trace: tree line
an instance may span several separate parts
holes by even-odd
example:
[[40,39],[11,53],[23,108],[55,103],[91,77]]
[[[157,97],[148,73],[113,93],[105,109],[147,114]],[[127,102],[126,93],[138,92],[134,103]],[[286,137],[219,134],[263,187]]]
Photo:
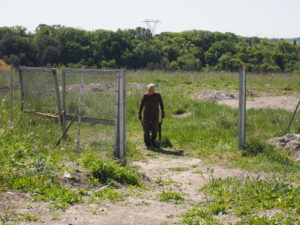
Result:
[[278,71],[300,71],[300,46],[296,41],[288,42],[282,39],[274,41],[264,38],[239,36],[232,33],[224,33],[195,30],[176,33],[166,32],[154,35],[147,29],[140,27],[133,29],[120,30],[115,31],[103,30],[88,31],[80,29],[58,25],[50,25],[40,24],[33,33],[20,26],[10,27],[0,27],[0,57],[9,64],[29,66],[85,67],[92,68],[112,68],[145,69],[179,70],[202,71],[219,70],[236,71],[241,64],[246,66],[249,71],[261,72]]

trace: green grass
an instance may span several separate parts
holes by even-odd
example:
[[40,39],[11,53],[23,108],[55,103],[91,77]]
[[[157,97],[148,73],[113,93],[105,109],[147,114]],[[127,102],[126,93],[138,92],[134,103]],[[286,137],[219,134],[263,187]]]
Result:
[[172,191],[173,190],[166,190],[168,191],[163,190],[160,194],[157,195],[158,200],[164,202],[169,202],[177,204],[182,203],[184,200],[184,198],[181,193]]
[[109,200],[113,202],[123,200],[124,198],[124,197],[128,196],[128,195],[120,193],[119,191],[114,188],[107,186],[101,187],[103,188],[93,190],[88,202],[91,203],[103,203],[104,200]]
[[[211,102],[201,102],[191,99],[190,95],[203,90],[213,90],[238,91],[238,74],[232,73],[193,73],[179,72],[169,73],[157,71],[127,71],[127,83],[134,83],[141,84],[142,89],[128,84],[127,93],[127,162],[145,159],[145,154],[151,157],[158,157],[161,153],[145,153],[140,149],[143,144],[142,129],[140,122],[137,118],[138,105],[148,83],[156,83],[158,92],[162,94],[165,104],[166,117],[163,123],[163,140],[169,143],[163,147],[184,151],[184,156],[195,156],[211,162],[221,163],[226,166],[242,168],[255,172],[273,173],[287,178],[286,182],[293,182],[299,186],[300,174],[300,166],[291,159],[291,153],[277,149],[267,144],[266,139],[283,135],[292,113],[284,110],[262,109],[251,109],[247,111],[247,137],[245,150],[241,151],[237,149],[238,131],[238,110]],[[96,202],[108,199],[117,200],[125,197],[113,186],[119,184],[125,186],[133,185],[137,188],[143,184],[136,169],[129,166],[123,167],[116,161],[112,160],[112,155],[114,128],[100,125],[92,125],[82,124],[81,131],[81,152],[77,151],[76,144],[77,125],[72,126],[67,139],[56,148],[55,144],[61,135],[60,123],[54,121],[37,117],[19,112],[19,97],[17,92],[14,93],[14,106],[13,123],[9,123],[9,113],[8,94],[0,91],[0,191],[10,190],[30,193],[33,200],[49,202],[50,207],[57,209],[65,210],[71,205],[84,202],[87,194],[91,202]],[[248,91],[254,92],[257,97],[265,93],[278,95],[300,93],[300,74],[249,74],[247,77]],[[250,187],[270,197],[270,190],[275,191],[275,197],[281,195],[288,208],[294,203],[295,209],[299,208],[295,202],[286,200],[286,196],[292,196],[298,189],[285,183],[271,183],[229,180],[230,181],[215,181],[216,188],[220,191],[230,189],[230,185],[239,184],[247,189],[239,190],[238,194],[243,195],[244,190],[251,197]],[[193,224],[193,220],[220,223],[213,218],[218,213],[247,213],[248,209],[243,207],[236,201],[223,203],[215,202],[207,205],[203,208],[189,212],[192,216],[185,216],[186,224]],[[59,180],[58,174],[66,170],[63,161],[75,161],[85,170],[91,174],[90,181],[86,188],[82,190],[69,188],[62,185]],[[111,100],[111,93],[105,93],[101,96],[94,95],[85,101],[84,114],[96,116],[100,113],[113,119],[112,108],[101,108],[101,104],[97,101],[98,97],[103,97],[103,103]],[[283,203],[261,199],[262,203],[252,206],[252,210],[260,210],[266,206],[283,208]],[[180,201],[182,197],[180,193],[165,191],[159,196],[167,201]],[[300,118],[298,113],[291,128],[291,133],[299,133]],[[190,117],[177,118],[172,115],[191,111]],[[76,110],[77,105],[70,100],[69,111]],[[182,171],[186,169],[178,166],[171,171]],[[167,181],[161,181],[162,185],[167,185]],[[254,218],[258,221],[265,218]],[[207,191],[213,187],[207,187]],[[237,196],[229,196],[233,199]],[[216,197],[211,193],[212,198]]]
[[300,215],[300,188],[287,183],[279,179],[271,178],[265,180],[257,178],[253,179],[246,177],[243,179],[239,178],[217,179],[213,179],[210,184],[206,185],[201,188],[205,193],[212,197],[209,207],[214,204],[220,205],[224,205],[224,211],[230,211],[237,215],[246,215],[251,214],[259,210],[278,209],[283,211],[290,212]]
[[189,170],[189,168],[183,167],[176,167],[172,168],[169,168],[170,171],[176,172],[180,172]]
[[218,220],[213,217],[211,212],[210,212],[206,209],[196,208],[192,208],[187,212],[182,215],[183,219],[181,222],[183,224],[191,225],[204,224],[211,225],[215,224],[217,225],[221,224],[219,220]]
[[[88,199],[101,200],[107,199],[114,200],[122,199],[122,195],[113,186],[102,189],[98,189],[105,185],[112,185],[116,182],[121,184],[136,185],[142,185],[138,174],[131,167],[123,167],[116,161],[111,161],[112,148],[109,144],[105,144],[103,148],[94,147],[89,151],[83,149],[80,153],[77,152],[74,138],[70,135],[67,140],[62,142],[60,146],[56,147],[55,144],[61,134],[60,124],[54,121],[33,116],[29,114],[25,114],[19,113],[17,107],[14,108],[13,124],[8,123],[8,102],[5,100],[1,101],[0,126],[0,191],[11,191],[29,192],[31,201],[40,201],[49,202],[49,207],[58,210],[66,210],[72,205],[85,202],[84,196],[88,194]],[[82,169],[95,176],[90,176],[90,183],[86,184],[81,184],[87,188],[83,189],[65,187],[60,181],[59,174],[71,170],[64,165],[64,161],[69,161],[82,162]],[[94,129],[94,127],[87,127],[83,126],[83,132],[87,129]],[[110,152],[110,154],[103,154],[103,152]],[[95,133],[101,130],[95,129]],[[101,151],[104,147],[105,151]]]
[[52,222],[54,220],[59,220],[59,219],[61,216],[61,214],[57,213],[50,213],[51,218]]
[[26,213],[22,213],[18,215],[15,221],[11,221],[10,218],[3,216],[0,215],[0,221],[2,225],[11,225],[20,224],[20,222],[39,222],[40,220],[38,215],[35,215]]
[[173,184],[177,184],[179,183],[172,180],[165,180],[160,177],[156,179],[155,182],[157,184],[161,186],[167,186]]
[[261,224],[268,225],[275,225],[279,224],[284,225],[299,224],[299,220],[295,218],[285,216],[285,215],[279,213],[274,216],[270,218],[271,217],[263,216],[249,216],[244,218],[239,222],[235,223],[235,225],[263,225]]
[[[241,221],[235,224],[277,224],[281,221],[294,221],[290,223],[288,222],[281,224],[297,224],[295,222],[300,215],[300,190],[299,186],[289,184],[278,178],[271,178],[265,179],[245,177],[243,178],[238,178],[216,179],[212,177],[210,183],[201,187],[201,189],[205,194],[209,196],[208,200],[196,203],[194,207],[182,215],[184,224],[214,224],[217,215],[233,215],[241,220]],[[280,212],[273,215],[271,219],[264,216],[256,216],[257,213],[273,209],[280,210]]]
[[35,222],[39,221],[39,219],[37,215],[33,215],[26,213],[22,213],[24,214],[20,214],[19,217],[20,219],[18,220],[22,221]]
[[99,180],[100,183],[104,184],[108,184],[116,182],[123,184],[140,186],[142,183],[138,174],[137,171],[132,168],[126,167],[121,166],[116,163],[107,161],[108,160],[97,160],[97,155],[96,154],[92,152],[88,152],[88,153],[83,155],[82,164],[83,162],[84,167],[88,168],[91,171],[94,178]]
[[[216,162],[223,161],[229,166],[239,167],[258,172],[275,172],[289,176],[293,179],[300,176],[300,166],[292,161],[290,153],[278,150],[266,143],[267,139],[284,135],[286,128],[291,117],[292,113],[284,110],[274,109],[251,109],[247,111],[246,148],[243,152],[238,149],[238,110],[226,106],[211,102],[202,102],[191,99],[189,95],[204,90],[213,90],[238,91],[238,74],[230,73],[167,73],[156,71],[151,72],[147,71],[127,72],[127,82],[145,85],[149,83],[155,83],[157,86],[157,91],[162,94],[165,105],[166,117],[163,123],[163,137],[169,140],[175,150],[184,150],[184,155],[191,156],[197,156],[207,160]],[[299,74],[249,74],[247,79],[248,83],[247,90],[253,92],[258,96],[264,93],[276,94],[280,95],[285,93],[290,94],[297,92],[300,93],[300,78]],[[138,106],[145,89],[132,88],[131,85],[128,89],[127,112],[128,143],[131,147],[131,151],[142,145],[142,129],[137,117]],[[291,133],[299,133],[299,128],[300,118],[298,113],[291,128]],[[192,112],[191,116],[183,118],[177,118],[172,115],[175,112]],[[293,90],[283,90],[284,85],[292,86]],[[254,148],[257,148],[259,152],[253,154]]]
[[54,143],[55,135],[59,134],[58,126],[51,121],[38,118],[33,118],[28,115],[21,115],[17,114],[14,116],[15,122],[15,127],[11,128],[7,127],[3,127],[0,131],[0,191],[10,190],[23,191],[31,193],[34,200],[51,201],[54,208],[65,209],[70,205],[77,203],[82,201],[80,195],[71,189],[65,188],[59,183],[57,175],[61,170],[63,166],[60,162],[62,159],[60,155],[51,149],[52,145],[48,143]]

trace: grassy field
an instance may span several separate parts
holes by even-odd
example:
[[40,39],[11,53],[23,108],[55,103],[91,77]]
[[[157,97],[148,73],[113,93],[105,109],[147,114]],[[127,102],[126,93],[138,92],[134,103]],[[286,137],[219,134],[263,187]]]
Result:
[[[137,146],[142,144],[141,135],[141,128],[140,124],[137,120],[137,109],[146,84],[154,82],[157,86],[157,91],[161,93],[164,99],[166,111],[166,117],[163,123],[163,132],[164,139],[170,141],[175,149],[184,150],[186,155],[198,156],[207,160],[217,161],[218,163],[223,162],[230,166],[235,166],[252,170],[257,172],[259,171],[285,173],[292,173],[294,178],[296,172],[299,177],[299,166],[290,160],[289,153],[278,150],[265,143],[268,138],[281,136],[285,134],[285,130],[292,113],[284,110],[264,109],[252,109],[247,111],[247,145],[245,150],[241,151],[237,149],[238,133],[238,110],[226,106],[211,102],[201,102],[191,99],[189,95],[202,90],[222,90],[238,92],[238,74],[230,73],[215,73],[211,74],[195,73],[176,73],[172,74],[153,72],[138,71],[127,73],[127,83],[136,83],[144,85],[144,89],[138,89],[129,88],[127,106],[128,128],[129,156],[135,157],[135,151]],[[299,74],[249,74],[248,79],[247,90],[254,92],[258,95],[265,93],[279,95],[285,93],[290,94],[295,93],[300,93],[300,78]],[[299,116],[298,115],[292,126],[291,133],[299,133],[300,129],[299,124]],[[183,118],[173,117],[178,112],[191,112],[191,116]],[[134,154],[129,154],[132,150]]]
[[[143,157],[137,150],[142,143],[141,127],[137,119],[137,108],[146,84],[154,82],[157,86],[157,91],[161,93],[164,99],[166,111],[166,117],[163,123],[163,141],[171,143],[174,149],[184,151],[184,155],[198,157],[209,162],[220,164],[227,167],[242,168],[258,174],[262,173],[269,174],[270,178],[266,181],[247,178],[223,179],[216,180],[212,177],[210,184],[200,188],[211,196],[207,202],[200,202],[196,204],[187,212],[182,215],[184,224],[223,224],[220,220],[214,218],[219,215],[233,215],[243,218],[237,224],[297,224],[299,216],[300,203],[299,196],[300,165],[292,160],[290,152],[277,149],[269,145],[267,139],[284,135],[288,123],[292,113],[284,110],[274,109],[251,109],[247,111],[247,138],[245,150],[238,150],[238,110],[211,102],[201,102],[191,99],[190,95],[202,90],[221,90],[238,92],[238,74],[228,73],[215,73],[211,74],[193,73],[180,73],[170,74],[155,72],[136,71],[128,74],[127,79],[128,83],[144,84],[143,89],[138,89],[129,88],[127,105],[128,121],[128,157],[138,160]],[[247,89],[257,96],[264,95],[291,95],[300,93],[300,74],[250,74],[247,78]],[[158,196],[165,201],[178,201],[182,199],[180,193],[172,192],[163,192]],[[272,219],[266,216],[257,216],[256,213],[261,210],[267,210],[281,208],[284,212],[276,214]],[[300,133],[300,118],[298,113],[289,133]],[[179,113],[191,113],[190,116],[181,118],[174,116]],[[290,182],[297,184],[293,187],[289,186]]]
[[[279,187],[278,195],[285,195],[295,199],[299,191],[300,165],[291,159],[291,152],[279,150],[266,143],[267,139],[284,135],[292,112],[276,109],[252,109],[247,111],[247,138],[245,151],[238,150],[237,144],[238,138],[238,110],[211,102],[201,102],[193,99],[189,96],[201,90],[220,90],[238,92],[238,74],[232,73],[170,73],[154,71],[127,71],[127,162],[142,160],[148,157],[160,157],[157,153],[144,153],[141,149],[143,145],[141,124],[137,117],[139,103],[148,83],[156,83],[157,91],[162,94],[165,104],[166,117],[163,122],[163,144],[171,144],[173,150],[184,152],[183,156],[199,157],[207,162],[219,164],[226,167],[245,169],[255,173],[264,173],[273,175],[281,179],[262,184],[258,181],[218,180],[202,188],[207,194],[212,196],[214,202],[204,207],[204,212],[197,211],[200,207],[195,205],[194,210],[183,215],[185,224],[198,224],[196,218],[201,219],[201,213],[207,212],[208,217],[203,218],[209,222],[209,217],[223,210],[234,209],[236,214],[249,214],[249,209],[241,206],[250,200],[245,197],[239,202],[241,196],[249,195],[251,187],[256,187],[262,195],[270,193],[273,186]],[[9,113],[9,103],[3,91],[1,96],[0,121],[0,191],[14,190],[30,193],[34,201],[49,201],[52,208],[65,210],[71,205],[83,202],[98,202],[104,199],[122,199],[125,195],[114,188],[115,184],[126,185],[129,189],[143,187],[138,170],[131,166],[121,167],[117,161],[112,161],[112,139],[113,129],[99,126],[82,125],[82,137],[83,149],[79,154],[76,149],[76,125],[71,130],[69,138],[56,148],[55,144],[61,134],[60,125],[56,122],[26,114],[19,113],[18,96],[14,96],[16,105],[14,106],[13,123],[8,123]],[[300,74],[249,74],[247,90],[253,92],[258,96],[264,94],[281,95],[300,94]],[[88,184],[76,190],[63,186],[60,182],[60,174],[70,170],[64,162],[73,162],[84,169],[87,174],[91,174]],[[244,186],[245,190],[240,189],[236,196],[230,196],[234,201],[223,200],[212,191],[220,189],[219,193],[237,185]],[[183,200],[179,193],[165,192],[157,197],[163,200],[174,199],[179,202]],[[299,215],[299,196],[297,202],[291,201],[286,201],[286,208],[296,208],[290,216]],[[300,118],[298,113],[289,133],[300,133]],[[284,207],[280,203],[272,205],[268,198],[265,208]],[[175,117],[179,113],[192,113],[187,117]],[[293,183],[296,188],[285,187],[286,183]],[[223,208],[213,208],[221,202],[223,202]],[[0,215],[3,225],[7,222],[4,216]],[[250,219],[244,218],[246,224],[252,224]],[[251,208],[259,207],[264,208],[259,205],[255,205]],[[274,224],[272,223],[252,223],[256,224]],[[108,188],[99,190],[103,185]],[[254,199],[260,197],[253,194]]]

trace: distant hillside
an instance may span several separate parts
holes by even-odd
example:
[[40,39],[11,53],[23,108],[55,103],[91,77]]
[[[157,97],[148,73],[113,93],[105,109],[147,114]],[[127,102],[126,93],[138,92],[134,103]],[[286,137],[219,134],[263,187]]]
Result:
[[290,38],[284,39],[289,42],[293,42],[294,40],[298,42],[300,42],[300,37],[295,37],[297,38]]
[[281,39],[274,41],[264,38],[239,36],[232,33],[213,32],[200,30],[194,30],[182,32],[165,32],[155,35],[145,28],[128,29],[115,31],[103,30],[88,31],[80,29],[58,25],[49,26],[44,24],[37,27],[35,33],[30,33],[23,27],[0,27],[0,58],[9,64],[31,66],[58,66],[100,68],[154,69],[167,70],[222,71],[238,71],[241,65],[245,65],[248,71],[264,72],[295,71],[300,71],[300,38],[295,38],[297,45],[292,42]]
[[[296,42],[300,42],[300,37],[296,37],[294,38],[284,38],[285,41],[289,42],[293,42],[295,39]],[[282,39],[279,38],[273,38],[269,40],[273,41],[278,41]]]

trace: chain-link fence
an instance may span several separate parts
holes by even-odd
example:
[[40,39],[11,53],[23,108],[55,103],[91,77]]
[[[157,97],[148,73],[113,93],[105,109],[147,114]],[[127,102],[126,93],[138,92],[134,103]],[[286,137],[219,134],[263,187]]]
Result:
[[21,110],[26,112],[41,113],[47,113],[57,115],[59,115],[61,105],[60,102],[60,95],[58,87],[58,82],[56,73],[56,69],[46,68],[24,67],[18,67],[20,83],[21,99]]
[[17,94],[16,92],[18,91],[19,87],[19,81],[16,75],[16,73],[15,69],[11,66],[9,68],[5,69],[0,69],[0,90],[1,112],[1,117],[5,117],[5,119],[11,122],[12,122],[13,118],[13,107],[17,107],[16,106],[19,101],[16,101]]
[[283,136],[287,134],[297,134],[300,130],[300,116],[299,111],[300,97],[299,92],[300,83],[299,74],[290,72],[288,73],[269,73],[261,74],[246,72],[246,107],[247,111],[246,122],[246,133],[247,137],[254,136],[258,139],[263,138],[260,132],[263,128],[270,129],[270,131],[263,134],[263,135],[268,136],[274,135],[273,137]]
[[[296,74],[262,74],[246,73],[246,68],[242,67],[240,71],[239,78],[239,148],[243,149],[246,143],[246,136],[253,136],[258,138],[257,131],[262,127],[273,126],[276,132],[273,131],[275,135],[284,135],[288,133],[299,133],[299,116],[297,116],[300,103],[300,96],[296,94],[297,90],[297,85],[300,85],[299,80]],[[269,118],[271,123],[269,124],[265,123]],[[258,120],[262,120],[260,119],[265,118],[261,121],[255,126]],[[268,114],[267,118],[264,116]]]
[[62,130],[62,136],[57,138],[56,146],[66,139],[70,143],[74,143],[78,150],[85,149],[90,149],[108,153],[113,152],[115,156],[124,159],[125,157],[125,103],[126,97],[124,75],[122,71],[108,71],[84,69],[63,69],[57,73],[56,69],[47,68],[25,67],[19,67],[14,71],[11,66],[10,70],[0,70],[0,85],[1,117],[5,117],[3,121],[12,120],[13,110],[13,102],[15,108],[23,112],[55,120]]
[[[66,137],[78,149],[93,149],[101,151],[108,149],[114,149],[115,156],[125,157],[125,86],[124,75],[122,71],[109,71],[82,69],[63,69],[57,72],[55,69],[45,68],[19,67],[17,73],[14,69],[0,70],[0,84],[1,118],[5,117],[4,121],[12,120],[12,105],[18,110],[19,104],[23,112],[29,112],[58,120],[64,135],[61,141]],[[263,126],[270,126],[268,133],[274,132],[266,137],[283,135],[288,132],[299,133],[300,110],[296,108],[299,103],[299,74],[258,74],[246,73],[246,85],[245,89],[246,101],[245,135],[247,140],[251,137],[261,136]],[[197,79],[201,79],[198,85],[202,91],[192,95],[196,99],[207,101],[208,97],[213,94],[209,99],[238,108],[239,95],[235,92],[239,90],[238,79],[238,72],[231,74],[199,74],[193,74],[189,77],[184,74],[180,75],[172,75],[172,79],[180,80],[185,86],[196,83]],[[220,126],[226,129],[231,126],[237,127],[237,118],[232,116],[235,112],[226,108],[220,113],[215,115],[215,126]],[[169,78],[159,74],[154,82],[164,82],[160,90],[166,85]],[[171,103],[178,106],[178,113],[184,105],[179,101]],[[144,82],[146,84],[154,79],[151,74]],[[225,92],[230,92],[228,85],[235,93],[234,96]],[[204,89],[208,87],[217,91]],[[139,75],[133,79],[141,79]],[[222,99],[218,99],[225,96],[229,98]],[[265,118],[271,118],[271,123]],[[144,90],[140,89],[141,95]],[[206,87],[200,85],[208,85]]]
[[[93,148],[98,150],[114,148],[114,152],[115,156],[123,158],[125,157],[125,89],[123,72],[117,71],[108,71],[84,69],[62,69],[62,100],[63,122],[63,130],[68,132],[70,138],[77,142],[77,149],[84,148]],[[77,121],[77,127],[73,126],[74,121]]]
[[6,119],[11,117],[10,110],[10,71],[4,71],[0,70],[0,96],[1,112],[0,116],[3,117],[2,119],[4,120],[4,116]]

